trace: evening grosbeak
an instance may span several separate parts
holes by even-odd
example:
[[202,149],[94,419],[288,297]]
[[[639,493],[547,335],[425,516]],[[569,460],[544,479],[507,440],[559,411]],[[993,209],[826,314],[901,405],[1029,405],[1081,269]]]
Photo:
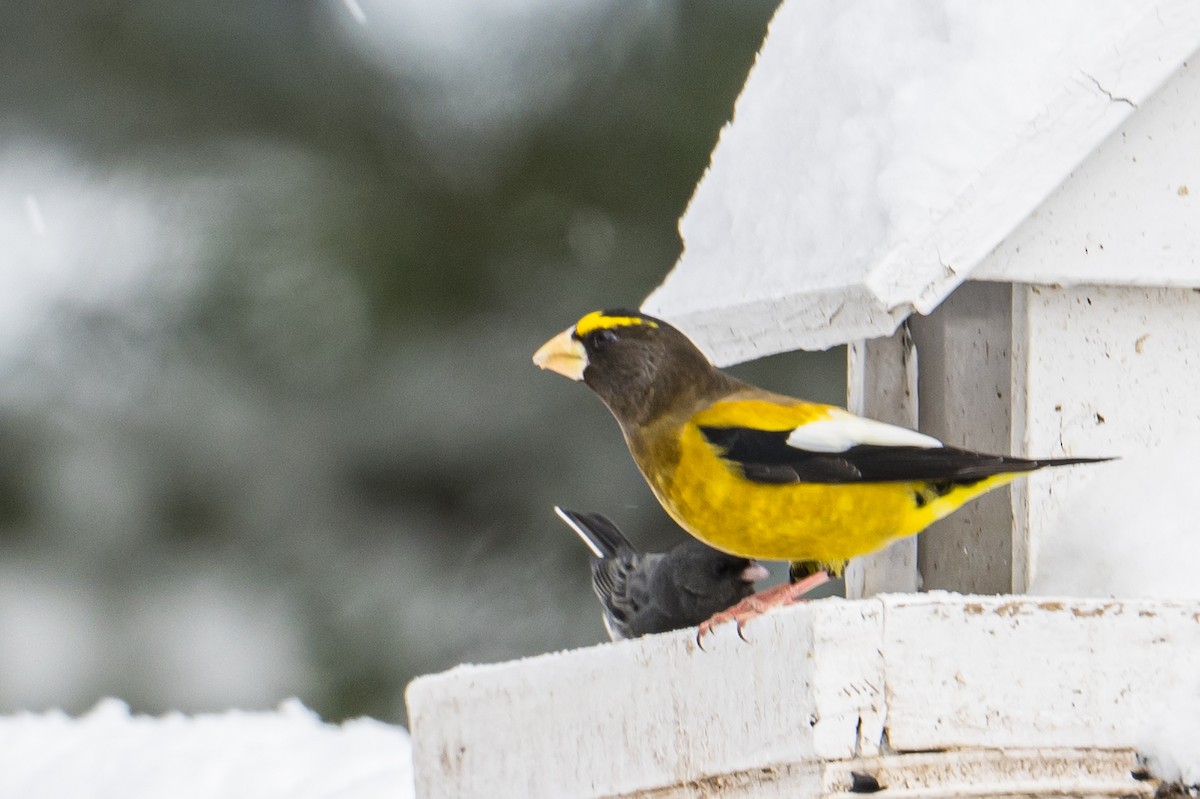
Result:
[[727,609],[754,592],[754,583],[769,576],[766,568],[746,558],[729,555],[691,538],[664,553],[638,552],[610,519],[600,513],[582,513],[555,506],[554,510],[561,519],[576,532],[592,552],[591,572],[593,588],[603,607],[603,622],[613,641],[696,626],[717,613]]
[[[542,346],[533,357],[535,365],[589,385],[617,419],[636,464],[663,507],[686,531],[717,549],[746,558],[811,562],[793,568],[811,572],[813,563],[837,575],[850,558],[877,551],[896,539],[914,535],[973,499],[1039,468],[1104,460],[1091,458],[1029,459],[979,453],[946,446],[929,435],[854,415],[841,408],[781,395],[744,383],[718,370],[686,336],[664,321],[633,310],[593,311]],[[758,594],[750,613],[797,598],[783,586],[768,598]],[[736,613],[718,618],[747,618]]]

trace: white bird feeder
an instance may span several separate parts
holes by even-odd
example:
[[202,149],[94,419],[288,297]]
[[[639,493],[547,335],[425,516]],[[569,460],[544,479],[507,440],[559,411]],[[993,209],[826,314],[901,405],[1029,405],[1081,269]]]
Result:
[[[1192,0],[1013,0],[1005,3],[784,0],[681,225],[682,258],[643,308],[680,326],[721,365],[793,349],[849,345],[849,407],[863,415],[920,429],[954,446],[1034,457],[1132,455],[1168,441],[1200,412],[1200,63],[1188,63],[1200,46],[1200,5]],[[408,695],[419,796],[841,797],[878,788],[895,797],[1152,796],[1134,754],[1141,734],[1168,711],[1180,685],[1200,674],[1200,601],[874,594],[936,588],[975,594],[1021,594],[1034,576],[1038,548],[1061,505],[1102,465],[1041,472],[977,501],[920,536],[853,563],[846,582],[851,601],[823,600],[750,622],[747,645],[726,628],[703,653],[684,632],[495,666],[465,667],[414,682]]]
[[[794,2],[784,3],[680,226],[685,249],[679,263],[644,307],[684,328],[718,363],[727,364],[785,350],[849,344],[848,405],[856,413],[920,429],[956,447],[1033,457],[1131,455],[1168,440],[1181,423],[1200,418],[1200,70],[1187,61],[1200,45],[1200,6],[1193,3],[1010,3],[989,11],[967,2],[933,10],[924,4]],[[1023,592],[1031,580],[1039,538],[1086,468],[1043,472],[975,502],[924,534],[856,564],[847,579],[851,597],[922,587],[990,593]],[[860,44],[896,37],[863,54]]]

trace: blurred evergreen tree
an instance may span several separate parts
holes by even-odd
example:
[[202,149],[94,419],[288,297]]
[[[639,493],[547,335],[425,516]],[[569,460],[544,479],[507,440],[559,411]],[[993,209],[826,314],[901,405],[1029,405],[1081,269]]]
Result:
[[[607,413],[590,396],[535,373],[528,356],[545,337],[592,308],[635,304],[662,279],[680,251],[676,225],[754,58],[776,1],[677,0],[637,7],[605,0],[517,5],[462,0],[426,24],[449,39],[415,43],[382,14],[429,14],[436,4],[363,5],[363,26],[342,2],[60,2],[0,7],[0,173],[16,197],[1,222],[25,229],[30,208],[45,213],[45,235],[3,258],[30,276],[20,287],[46,309],[0,347],[0,371],[22,378],[0,392],[0,567],[60,587],[92,631],[76,669],[38,694],[0,676],[0,703],[6,708],[52,703],[77,712],[109,692],[146,711],[272,704],[292,692],[331,719],[363,714],[402,720],[402,687],[417,673],[599,641],[604,636],[588,585],[585,551],[549,512],[552,503],[607,512],[650,547],[678,537],[641,482]],[[752,380],[836,402],[841,394],[838,352],[750,364]],[[32,613],[18,639],[71,635],[56,613]],[[481,16],[482,44],[459,41],[454,13]],[[41,283],[43,260],[68,276],[60,283]],[[508,58],[489,69],[478,57]]]

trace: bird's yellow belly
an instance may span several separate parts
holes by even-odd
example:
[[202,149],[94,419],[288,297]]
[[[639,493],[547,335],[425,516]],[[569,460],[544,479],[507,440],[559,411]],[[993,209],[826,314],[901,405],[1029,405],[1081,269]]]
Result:
[[759,484],[745,479],[738,468],[720,459],[707,443],[684,436],[675,469],[643,472],[661,503],[671,516],[694,536],[717,548],[740,556],[768,560],[814,560],[832,564],[876,551],[896,539],[915,534],[977,496],[1012,480],[1013,474],[997,475],[966,486],[953,486],[939,495],[925,482]]

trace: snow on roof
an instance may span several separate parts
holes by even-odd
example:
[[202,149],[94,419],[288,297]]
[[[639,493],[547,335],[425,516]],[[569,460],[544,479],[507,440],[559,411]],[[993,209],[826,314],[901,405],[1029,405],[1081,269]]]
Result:
[[799,347],[822,348],[857,338],[888,334],[912,311],[929,312],[1110,133],[1167,79],[1200,44],[1200,4],[1187,0],[1148,3],[1141,0],[1012,0],[1002,3],[847,0],[785,0],[770,25],[762,50],[679,227],[685,248],[677,265],[643,307],[680,325],[721,364]]

